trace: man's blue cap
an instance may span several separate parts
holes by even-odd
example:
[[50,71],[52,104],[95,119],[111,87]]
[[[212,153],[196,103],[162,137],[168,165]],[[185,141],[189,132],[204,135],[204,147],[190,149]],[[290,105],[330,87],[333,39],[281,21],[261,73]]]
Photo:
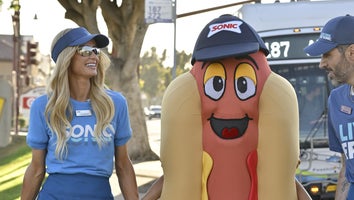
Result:
[[304,49],[306,53],[312,56],[316,56],[324,54],[328,52],[333,49],[339,45],[354,44],[354,17],[349,15],[345,15],[347,16],[342,16],[334,18],[328,21],[323,28],[320,35],[319,39],[315,42]]
[[252,27],[242,20],[235,16],[227,14],[225,14],[213,20],[207,24],[201,32],[197,40],[195,45],[191,63],[193,64],[197,61],[208,61],[220,59],[228,57],[245,55],[256,52],[260,50],[267,56],[269,52],[265,45],[263,41],[258,34]]
[[93,39],[96,43],[96,47],[100,48],[104,48],[105,47],[109,44],[109,40],[105,35],[99,34],[92,34],[88,32],[85,28],[81,27],[77,28],[72,29],[65,34],[57,41],[52,50],[51,55],[52,59],[56,62],[59,55],[66,47],[72,46],[76,46],[84,44]]

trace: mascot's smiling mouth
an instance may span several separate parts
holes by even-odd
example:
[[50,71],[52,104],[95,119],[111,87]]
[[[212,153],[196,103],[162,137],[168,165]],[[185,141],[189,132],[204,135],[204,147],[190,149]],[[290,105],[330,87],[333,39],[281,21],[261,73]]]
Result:
[[212,116],[207,120],[210,120],[210,123],[213,130],[216,135],[223,139],[234,139],[239,138],[244,135],[245,132],[248,126],[248,121],[253,119],[249,118],[246,113],[246,115],[244,118],[240,119],[219,119],[214,117],[213,113]]

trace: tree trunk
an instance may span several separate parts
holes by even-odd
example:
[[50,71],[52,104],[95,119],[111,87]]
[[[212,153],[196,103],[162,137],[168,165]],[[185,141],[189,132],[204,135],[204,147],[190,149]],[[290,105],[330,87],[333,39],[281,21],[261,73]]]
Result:
[[109,84],[116,87],[112,88],[117,91],[121,91],[128,101],[131,124],[133,131],[133,135],[131,139],[128,144],[128,148],[129,154],[133,161],[138,161],[155,160],[159,159],[157,155],[151,150],[148,140],[147,129],[140,96],[141,98],[140,88],[138,84],[138,79],[137,72],[127,77],[128,76],[123,77],[123,74],[120,67],[116,66],[122,66],[121,62],[116,59],[112,59],[113,65],[117,67],[111,67],[108,71],[108,75],[107,80],[111,83]]

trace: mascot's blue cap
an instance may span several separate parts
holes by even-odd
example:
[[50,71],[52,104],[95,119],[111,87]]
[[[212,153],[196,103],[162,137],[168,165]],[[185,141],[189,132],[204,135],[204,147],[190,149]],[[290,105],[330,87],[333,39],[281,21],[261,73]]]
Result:
[[256,52],[260,50],[267,56],[269,52],[265,45],[263,41],[258,34],[252,27],[242,20],[232,15],[226,14],[227,15],[222,15],[208,23],[201,32],[198,38],[194,48],[191,64],[193,65],[196,61],[209,61],[213,60],[220,59],[232,56],[240,56],[245,55]]
[[96,47],[100,48],[104,48],[105,47],[109,44],[109,40],[105,35],[99,34],[92,34],[88,32],[85,28],[81,27],[77,28],[72,29],[61,37],[56,43],[53,48],[51,54],[52,59],[56,62],[59,55],[66,47],[72,46],[76,46],[84,44],[93,39],[94,39],[96,43]]

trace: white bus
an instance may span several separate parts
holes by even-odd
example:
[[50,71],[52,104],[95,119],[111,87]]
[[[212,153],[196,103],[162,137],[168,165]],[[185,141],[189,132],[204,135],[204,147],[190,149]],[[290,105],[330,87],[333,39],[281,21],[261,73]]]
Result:
[[272,70],[284,77],[292,84],[297,94],[299,107],[300,127],[300,156],[301,162],[296,175],[298,179],[305,187],[313,199],[334,199],[338,174],[341,166],[340,159],[340,155],[329,150],[328,147],[327,124],[326,120],[327,114],[327,99],[330,91],[333,87],[327,77],[326,72],[318,68],[320,57],[311,57],[305,54],[303,49],[317,39],[324,24],[331,18],[348,14],[354,15],[354,1],[350,0],[334,0],[332,1],[300,1],[296,2],[263,4],[258,3],[254,4],[245,4],[238,10],[237,15],[252,26],[253,26],[263,39],[270,52],[268,58],[269,64]]

